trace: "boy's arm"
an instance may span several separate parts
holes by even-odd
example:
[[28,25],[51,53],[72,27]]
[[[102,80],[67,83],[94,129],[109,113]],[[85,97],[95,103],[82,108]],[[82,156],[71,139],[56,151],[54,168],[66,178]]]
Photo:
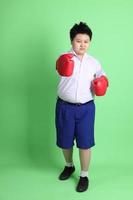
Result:
[[102,68],[101,64],[99,62],[96,69],[95,78],[97,78],[101,76],[106,76],[107,78],[106,74]]

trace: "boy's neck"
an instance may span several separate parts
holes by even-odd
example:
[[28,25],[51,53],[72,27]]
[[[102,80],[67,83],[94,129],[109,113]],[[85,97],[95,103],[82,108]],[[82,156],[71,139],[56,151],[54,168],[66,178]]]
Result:
[[77,55],[80,60],[82,61],[84,54],[82,55]]

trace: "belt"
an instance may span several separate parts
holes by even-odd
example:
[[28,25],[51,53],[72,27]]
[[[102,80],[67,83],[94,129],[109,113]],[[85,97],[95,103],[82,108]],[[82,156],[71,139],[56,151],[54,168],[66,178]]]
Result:
[[79,106],[87,104],[93,101],[94,100],[87,101],[89,102],[81,103],[73,103],[62,100],[59,96],[57,99],[58,100],[62,102],[62,103],[67,104]]

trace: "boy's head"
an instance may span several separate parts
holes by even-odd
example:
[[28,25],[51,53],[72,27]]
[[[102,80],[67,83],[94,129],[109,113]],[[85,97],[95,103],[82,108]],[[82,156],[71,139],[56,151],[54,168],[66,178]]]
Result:
[[70,37],[72,46],[75,52],[79,55],[83,55],[87,50],[89,46],[90,42],[92,38],[92,32],[88,25],[86,23],[80,22],[79,24],[75,24],[70,30]]
[[78,23],[80,24],[75,24],[70,30],[70,38],[72,42],[74,38],[77,34],[81,33],[82,34],[87,34],[89,37],[91,41],[92,37],[92,32],[88,25],[86,23],[82,22]]

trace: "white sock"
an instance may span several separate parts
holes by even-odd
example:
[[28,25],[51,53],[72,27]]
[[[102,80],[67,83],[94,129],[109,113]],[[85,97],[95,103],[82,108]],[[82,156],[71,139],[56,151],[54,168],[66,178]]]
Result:
[[73,165],[74,167],[73,162],[66,162],[66,166],[69,167],[73,167]]
[[81,177],[88,177],[88,171],[81,171],[80,174]]

